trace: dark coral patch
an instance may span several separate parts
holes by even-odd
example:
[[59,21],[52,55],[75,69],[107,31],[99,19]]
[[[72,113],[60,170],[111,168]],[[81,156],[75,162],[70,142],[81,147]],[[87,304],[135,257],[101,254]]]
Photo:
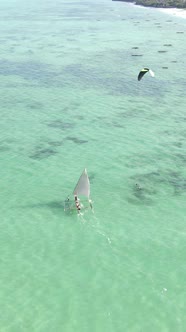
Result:
[[57,146],[61,146],[65,143],[62,141],[49,141],[48,143],[49,145],[57,147]]
[[56,120],[52,122],[48,124],[46,124],[50,127],[63,130],[70,129],[74,127],[74,123],[62,121],[60,120]]
[[74,137],[66,137],[66,139],[72,141],[77,144],[81,144],[88,143],[88,140],[84,140]]
[[36,151],[32,156],[31,154],[30,158],[39,160],[47,158],[56,154],[57,152],[55,150],[48,148],[44,149],[43,149]]

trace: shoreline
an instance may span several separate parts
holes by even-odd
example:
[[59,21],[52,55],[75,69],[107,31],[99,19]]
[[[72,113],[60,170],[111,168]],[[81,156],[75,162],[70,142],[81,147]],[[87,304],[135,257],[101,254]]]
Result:
[[180,17],[186,19],[186,11],[185,9],[173,8],[156,8],[163,13],[171,15],[178,17]]
[[[128,1],[122,0],[122,1],[122,2],[130,4],[136,6],[144,8],[150,8],[157,9],[157,10],[162,12],[163,13],[174,16],[179,17],[185,19],[186,19],[186,9],[182,8],[173,7],[167,8],[151,6],[147,6],[136,4],[136,3],[132,1]],[[121,0],[113,0],[116,1],[121,1]]]

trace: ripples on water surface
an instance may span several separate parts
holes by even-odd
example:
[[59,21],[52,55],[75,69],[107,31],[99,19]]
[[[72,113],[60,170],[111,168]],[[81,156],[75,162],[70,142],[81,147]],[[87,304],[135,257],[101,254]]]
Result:
[[[1,165],[1,230],[0,234],[1,256],[0,296],[1,311],[0,330],[8,332],[24,331],[100,331],[161,332],[168,331],[185,331],[185,237],[186,150],[185,111],[185,45],[186,21],[148,8],[142,8],[118,2],[104,1],[46,1],[40,4],[35,1],[26,5],[24,1],[14,2],[10,0],[0,4],[0,35],[1,138],[0,143]],[[94,213],[85,213],[83,218],[63,213],[63,201],[72,191],[85,166],[90,176]],[[141,81],[137,82],[137,74],[145,65],[155,71],[155,79],[147,74]]]

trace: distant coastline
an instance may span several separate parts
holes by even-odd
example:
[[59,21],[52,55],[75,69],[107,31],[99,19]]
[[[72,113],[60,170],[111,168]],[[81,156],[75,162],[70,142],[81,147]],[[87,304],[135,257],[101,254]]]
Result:
[[131,2],[137,5],[139,5],[147,7],[164,8],[172,9],[176,8],[177,9],[185,9],[185,13],[186,11],[186,0],[135,0],[137,1],[131,0],[111,0],[114,1]]

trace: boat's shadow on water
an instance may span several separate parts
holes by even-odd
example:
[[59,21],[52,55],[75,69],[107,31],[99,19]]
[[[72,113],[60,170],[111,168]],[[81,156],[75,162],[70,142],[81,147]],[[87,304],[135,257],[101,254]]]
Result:
[[73,206],[73,202],[71,201],[69,202],[69,206],[67,205],[68,201],[64,200],[65,201],[53,201],[40,203],[30,204],[19,206],[20,208],[25,209],[38,209],[49,210],[55,215],[64,215],[66,216],[75,215],[73,214],[77,215],[77,211],[74,205],[74,208]]
[[21,206],[21,208],[26,209],[48,209],[52,211],[52,213],[57,214],[66,214],[66,212],[64,210],[65,205],[63,201],[51,201],[49,202],[37,203],[33,204],[29,204],[27,205]]

